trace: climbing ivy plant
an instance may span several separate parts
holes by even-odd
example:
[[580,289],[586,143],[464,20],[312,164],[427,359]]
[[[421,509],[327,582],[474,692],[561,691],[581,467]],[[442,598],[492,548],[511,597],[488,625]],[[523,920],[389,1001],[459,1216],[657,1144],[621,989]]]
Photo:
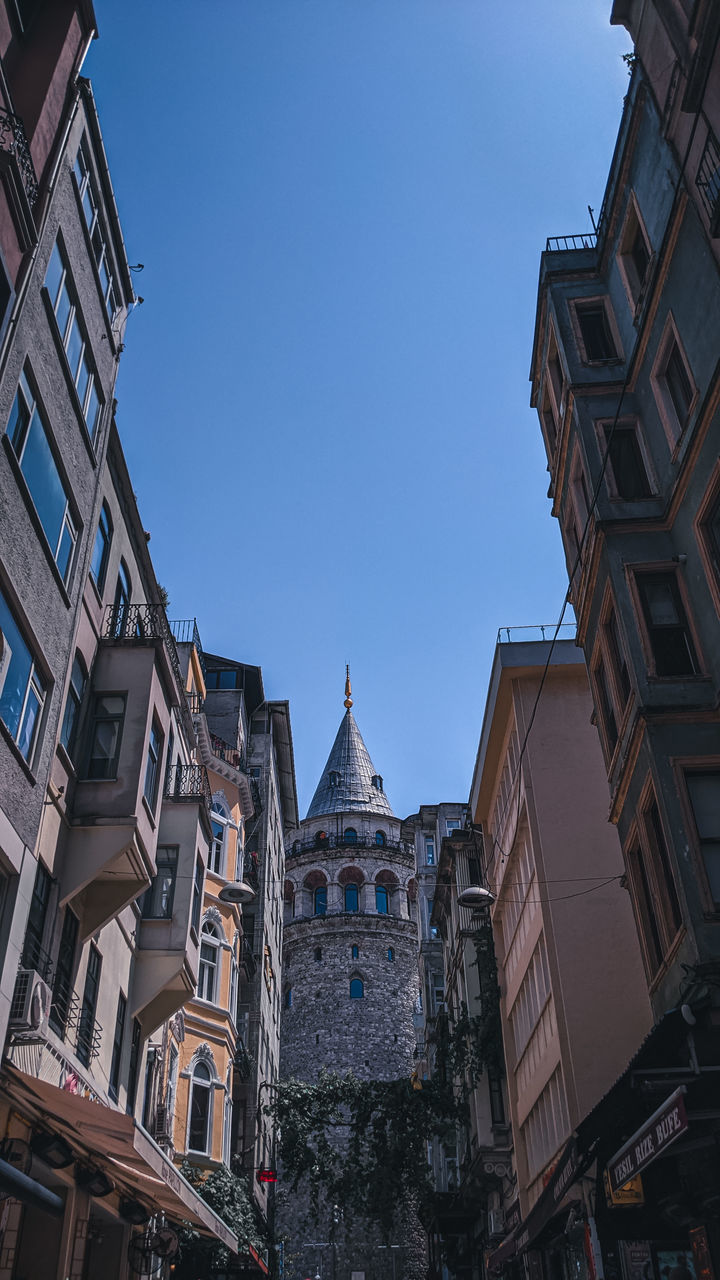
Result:
[[[247,1177],[222,1166],[211,1172],[185,1161],[181,1167],[182,1173],[198,1193],[237,1236],[241,1252],[249,1243],[260,1252],[268,1246],[267,1232],[252,1199]],[[201,1274],[210,1276],[216,1272],[225,1270],[230,1256],[227,1248],[204,1237],[193,1227],[186,1224],[180,1234],[180,1255],[175,1274],[179,1280],[193,1280]]]

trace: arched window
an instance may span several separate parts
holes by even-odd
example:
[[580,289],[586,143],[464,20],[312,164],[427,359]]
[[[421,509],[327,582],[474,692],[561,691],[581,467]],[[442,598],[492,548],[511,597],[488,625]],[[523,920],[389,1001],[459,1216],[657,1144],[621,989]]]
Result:
[[212,841],[209,855],[208,870],[219,876],[224,875],[225,867],[227,824],[227,814],[221,802],[216,800],[212,805],[211,821],[212,831]]
[[349,994],[351,999],[360,999],[364,997],[364,985],[362,979],[355,977],[350,980]]
[[352,959],[359,959],[359,947],[357,944],[353,944],[351,949],[351,953]]
[[87,673],[84,662],[80,654],[76,653],[72,668],[70,684],[68,690],[61,733],[61,743],[72,760],[77,734],[80,711],[87,680]]
[[329,774],[329,783],[330,787],[335,788],[339,787],[341,784],[341,774],[337,771],[332,770]]
[[325,885],[316,887],[314,894],[314,915],[325,915],[327,912],[327,889]]
[[193,1151],[208,1154],[211,1128],[211,1106],[212,1092],[211,1083],[212,1077],[210,1069],[206,1063],[200,1061],[195,1064],[191,1082],[190,1114],[188,1142],[188,1148]]
[[113,605],[113,626],[114,636],[123,637],[131,596],[131,582],[128,570],[124,560],[120,561]]
[[381,846],[386,846],[386,836],[384,830],[377,830],[375,833],[375,841],[376,845]]
[[317,946],[314,950],[314,959],[316,963],[322,961],[322,948]]
[[351,883],[344,886],[344,908],[346,912],[357,912],[359,908],[359,890],[356,884]]
[[394,950],[392,947],[388,947],[387,956],[389,962],[394,962],[395,956]]
[[93,549],[90,567],[90,573],[100,593],[103,591],[108,564],[110,548],[113,534],[113,525],[108,504],[104,502],[101,511]]
[[357,830],[349,826],[344,833],[344,840],[346,844],[353,844],[357,843]]
[[376,909],[378,913],[385,914],[389,914],[389,900],[388,889],[383,885],[376,885],[375,895],[376,897]]
[[202,926],[199,968],[198,997],[215,1004],[217,996],[219,961],[219,936],[216,926],[209,921],[205,921]]
[[372,786],[381,792],[383,791],[383,779],[381,775],[374,775],[371,780]]

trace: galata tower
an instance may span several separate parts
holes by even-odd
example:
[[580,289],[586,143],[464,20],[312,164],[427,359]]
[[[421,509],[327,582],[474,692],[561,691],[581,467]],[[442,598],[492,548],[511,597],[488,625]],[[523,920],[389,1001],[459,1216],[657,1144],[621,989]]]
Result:
[[[418,938],[414,846],[401,838],[401,822],[394,814],[384,788],[384,779],[373,764],[351,710],[353,704],[348,672],[345,689],[346,710],[307,813],[286,852],[280,1075],[312,1083],[323,1068],[364,1079],[389,1080],[411,1076],[415,1046],[413,1015],[418,1001]],[[278,1205],[279,1232],[286,1237],[285,1276],[289,1280],[320,1276],[322,1280],[395,1280],[423,1273],[424,1263],[423,1235],[411,1209],[388,1245],[370,1224],[354,1224],[351,1232],[337,1230],[338,1206],[324,1205],[318,1223],[307,1222],[307,1198],[290,1194]]]

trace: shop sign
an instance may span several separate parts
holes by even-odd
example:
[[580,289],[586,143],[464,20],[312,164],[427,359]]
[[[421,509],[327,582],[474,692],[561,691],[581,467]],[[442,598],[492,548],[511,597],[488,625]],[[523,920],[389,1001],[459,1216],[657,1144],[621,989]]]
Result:
[[685,1087],[681,1085],[609,1161],[607,1170],[612,1191],[616,1192],[623,1187],[675,1141],[689,1126],[683,1098]]
[[654,1273],[650,1243],[646,1240],[623,1240],[619,1242],[622,1271],[624,1280],[652,1280]]
[[603,1176],[607,1204],[609,1208],[642,1206],[645,1202],[642,1178],[639,1174],[632,1178],[619,1189],[613,1191],[607,1168]]

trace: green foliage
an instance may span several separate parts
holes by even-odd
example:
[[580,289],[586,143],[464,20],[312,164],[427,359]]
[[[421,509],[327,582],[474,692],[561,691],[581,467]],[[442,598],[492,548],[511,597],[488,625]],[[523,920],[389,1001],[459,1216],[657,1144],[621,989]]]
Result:
[[[249,1243],[260,1252],[268,1245],[266,1231],[253,1201],[247,1177],[230,1171],[224,1166],[211,1172],[185,1161],[180,1171],[206,1202],[237,1236],[241,1250]],[[181,1253],[177,1273],[179,1277],[195,1277],[200,1274],[207,1275],[226,1268],[230,1255],[225,1246],[211,1241],[188,1224],[180,1232]]]

